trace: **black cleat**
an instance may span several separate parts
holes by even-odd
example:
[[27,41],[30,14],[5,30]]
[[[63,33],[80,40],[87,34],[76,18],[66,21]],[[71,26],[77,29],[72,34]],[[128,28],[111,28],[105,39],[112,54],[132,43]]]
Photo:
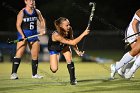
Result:
[[76,79],[72,80],[70,82],[71,85],[76,85],[77,83]]

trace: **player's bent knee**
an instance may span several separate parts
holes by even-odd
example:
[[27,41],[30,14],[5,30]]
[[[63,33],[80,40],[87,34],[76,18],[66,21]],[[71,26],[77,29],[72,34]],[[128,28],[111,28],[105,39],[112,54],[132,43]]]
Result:
[[59,69],[57,68],[51,68],[50,66],[50,70],[54,73],[57,73],[55,72]]

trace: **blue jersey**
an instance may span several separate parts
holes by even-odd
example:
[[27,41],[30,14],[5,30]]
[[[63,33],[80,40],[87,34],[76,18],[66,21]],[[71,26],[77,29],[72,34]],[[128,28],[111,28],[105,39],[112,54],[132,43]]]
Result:
[[[21,28],[25,36],[26,37],[27,37],[38,34],[37,31],[37,21],[38,17],[37,13],[35,9],[33,10],[32,14],[29,14],[26,10],[25,8],[23,11],[23,16],[24,14],[21,26]],[[36,37],[28,39],[28,42],[34,42],[40,39],[37,38],[39,37]],[[18,31],[18,39],[22,39],[22,37],[20,33]]]

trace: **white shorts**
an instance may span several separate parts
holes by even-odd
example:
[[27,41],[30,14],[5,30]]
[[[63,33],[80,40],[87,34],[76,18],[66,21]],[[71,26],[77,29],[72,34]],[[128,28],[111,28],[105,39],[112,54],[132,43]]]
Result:
[[[127,30],[125,38],[126,37],[128,37],[134,34],[135,34],[131,26],[129,26]],[[131,37],[126,39],[125,42],[127,43],[131,43],[136,40],[136,36],[138,35],[135,35]]]

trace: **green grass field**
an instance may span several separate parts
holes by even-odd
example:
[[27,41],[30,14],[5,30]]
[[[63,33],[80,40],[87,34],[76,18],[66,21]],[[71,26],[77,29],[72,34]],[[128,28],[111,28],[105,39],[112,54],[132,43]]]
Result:
[[126,80],[121,78],[117,75],[115,80],[110,81],[108,79],[110,75],[109,67],[111,63],[102,64],[92,63],[80,63],[76,62],[75,64],[76,68],[76,75],[78,83],[77,85],[70,85],[69,82],[69,77],[68,72],[66,67],[66,63],[60,63],[58,72],[55,74],[51,73],[51,72],[49,69],[49,63],[42,62],[39,65],[38,73],[45,76],[44,77],[43,79],[32,79],[31,76],[31,67],[30,63],[26,63],[22,62],[19,68],[18,74],[19,78],[18,80],[10,80],[11,67],[11,63],[6,62],[0,64],[0,93],[140,93],[140,73],[139,69],[135,75],[135,78],[133,78],[130,80]]

